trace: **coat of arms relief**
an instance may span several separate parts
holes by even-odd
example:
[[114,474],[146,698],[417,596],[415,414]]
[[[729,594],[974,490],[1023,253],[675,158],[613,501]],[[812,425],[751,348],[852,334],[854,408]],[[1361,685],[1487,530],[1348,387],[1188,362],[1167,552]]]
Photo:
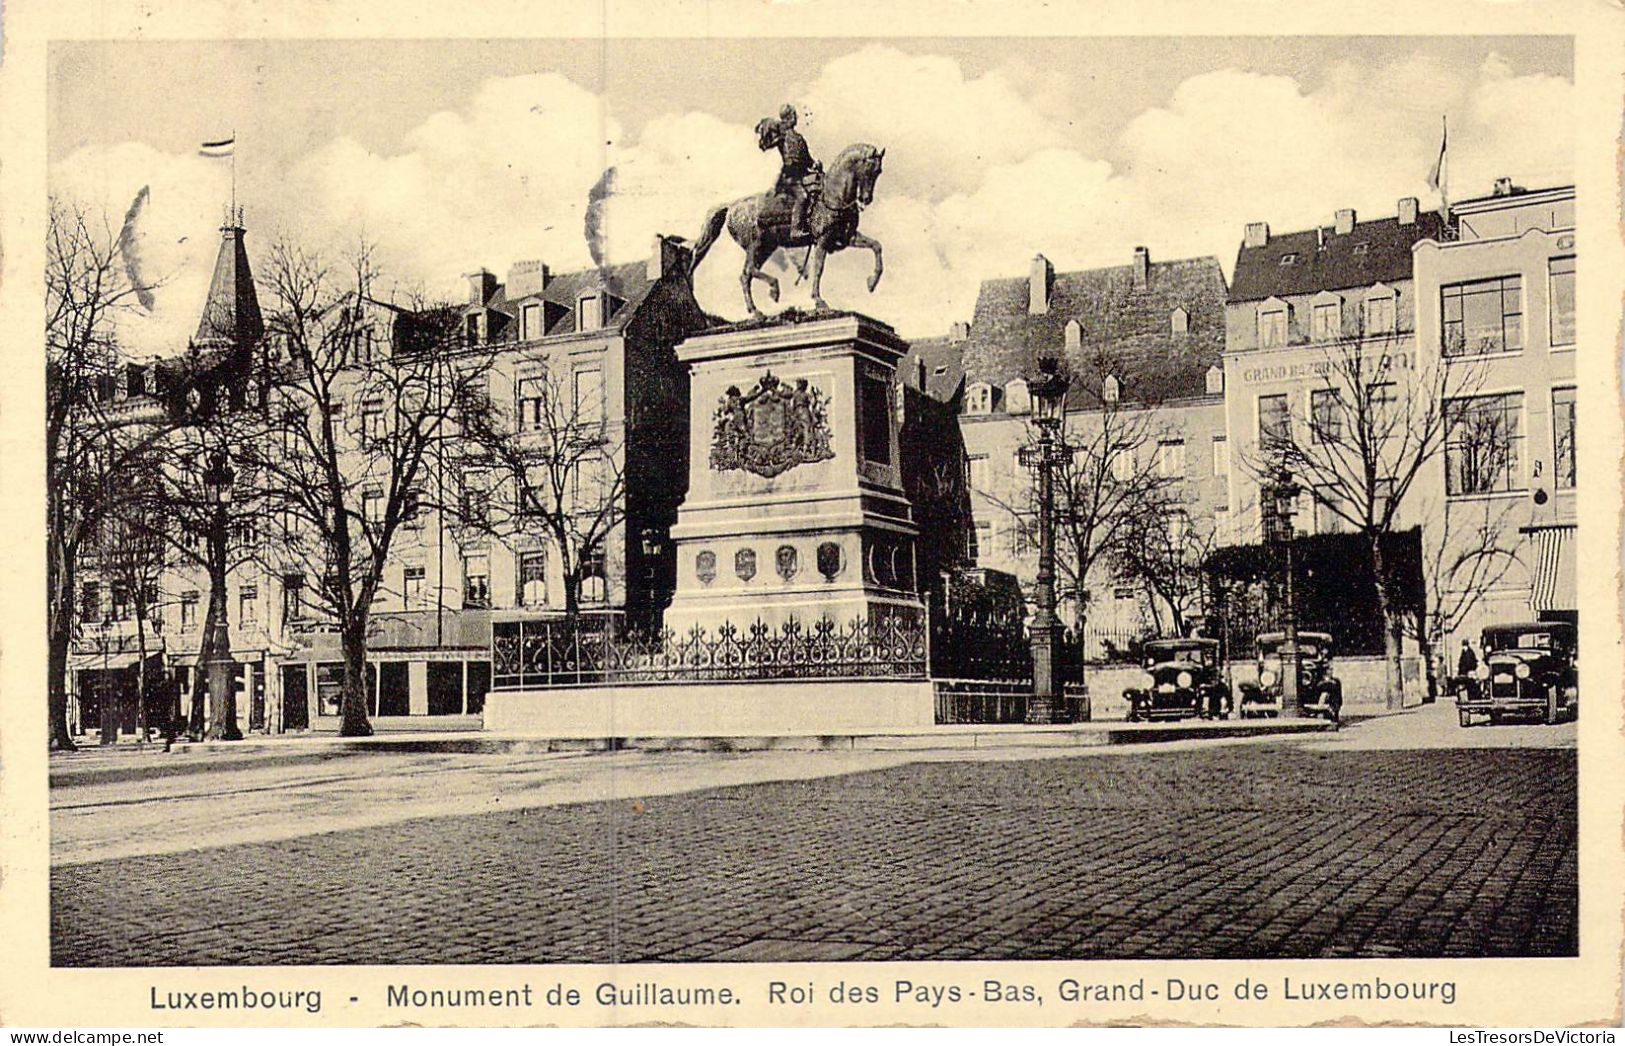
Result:
[[799,378],[792,387],[768,371],[749,392],[742,393],[737,386],[729,386],[714,414],[714,433],[709,465],[715,471],[743,470],[771,479],[799,465],[833,458],[825,393]]

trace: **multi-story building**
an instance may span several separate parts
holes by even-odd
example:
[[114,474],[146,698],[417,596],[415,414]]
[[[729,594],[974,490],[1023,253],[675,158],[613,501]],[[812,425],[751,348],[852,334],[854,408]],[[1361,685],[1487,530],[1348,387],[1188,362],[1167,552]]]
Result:
[[[1452,204],[1453,236],[1417,242],[1414,251],[1414,280],[1420,308],[1415,331],[1420,354],[1438,354],[1463,376],[1444,405],[1445,441],[1441,460],[1430,470],[1428,495],[1443,508],[1436,518],[1444,529],[1435,540],[1445,567],[1437,581],[1443,608],[1462,603],[1461,584],[1482,586],[1476,602],[1450,623],[1459,636],[1474,639],[1482,625],[1532,617],[1577,621],[1574,536],[1576,517],[1576,352],[1574,187],[1524,190],[1503,177],[1490,195]],[[1490,569],[1450,576],[1449,565],[1478,553],[1487,528],[1507,555]]]
[[[1225,431],[1223,370],[1225,281],[1217,259],[1209,257],[1153,263],[1146,248],[1137,248],[1129,265],[1058,274],[1041,254],[1027,276],[983,281],[972,322],[954,326],[946,343],[920,354],[915,380],[946,382],[962,369],[965,380],[961,415],[974,515],[973,551],[979,565],[1013,573],[1030,587],[1037,566],[1031,473],[1018,463],[1018,449],[1034,439],[1028,381],[1041,354],[1063,356],[1071,375],[1063,433],[1077,451],[1069,481],[1078,488],[1079,511],[1102,515],[1145,508],[1135,500],[1114,503],[1109,492],[1083,505],[1085,487],[1153,489],[1173,546],[1192,562],[1227,530],[1230,453]],[[1101,557],[1081,580],[1074,576],[1076,542],[1062,532],[1058,545],[1060,615],[1070,624],[1086,618],[1087,654],[1098,657],[1108,641],[1120,646],[1149,632],[1172,631],[1174,608],[1142,582],[1121,579],[1111,557]],[[1201,587],[1185,581],[1178,616],[1200,617]]]

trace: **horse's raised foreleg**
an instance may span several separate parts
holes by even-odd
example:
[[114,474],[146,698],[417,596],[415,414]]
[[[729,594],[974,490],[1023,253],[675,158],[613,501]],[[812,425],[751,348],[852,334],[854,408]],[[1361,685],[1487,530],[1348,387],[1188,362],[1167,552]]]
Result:
[[867,284],[868,289],[872,294],[884,273],[882,247],[877,240],[860,233],[855,233],[850,237],[849,246],[859,248],[866,248],[872,251],[874,260],[874,268]]
[[821,279],[827,255],[824,247],[820,244],[814,244],[810,250],[808,262],[809,277],[811,282],[811,298],[816,310],[826,311],[830,308],[821,295]]

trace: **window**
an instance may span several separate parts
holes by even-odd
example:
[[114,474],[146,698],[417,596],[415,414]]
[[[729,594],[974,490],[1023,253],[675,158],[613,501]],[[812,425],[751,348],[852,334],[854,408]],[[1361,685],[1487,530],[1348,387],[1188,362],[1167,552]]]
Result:
[[547,605],[546,556],[544,551],[521,553],[518,560],[517,579],[517,604],[523,607],[541,607]]
[[1012,414],[1027,414],[1031,412],[1031,399],[1029,383],[1022,379],[1016,379],[1006,384],[1005,389],[1006,412]]
[[195,591],[188,591],[181,594],[179,603],[180,629],[184,632],[197,628],[198,620],[199,593]]
[[975,415],[983,415],[990,414],[992,409],[992,387],[983,383],[976,383],[967,389],[964,409],[966,414]]
[[544,428],[544,418],[545,376],[534,376],[520,379],[517,392],[518,426],[521,430],[537,431]]
[[521,336],[523,340],[532,340],[542,336],[541,319],[541,308],[539,304],[531,303],[523,306],[521,317]]
[[1576,419],[1575,410],[1576,392],[1575,388],[1557,388],[1552,391],[1552,407],[1554,450],[1554,484],[1557,489],[1574,489],[1576,482],[1576,455],[1575,451]]
[[1136,469],[1136,455],[1134,447],[1120,446],[1113,452],[1111,460],[1111,473],[1114,479],[1120,482],[1127,482],[1133,479]]
[[968,478],[970,487],[975,491],[986,493],[990,490],[991,476],[991,466],[989,456],[985,454],[976,454],[968,456]]
[[1287,344],[1287,313],[1285,309],[1279,308],[1260,312],[1258,317],[1259,331],[1259,344],[1261,348],[1281,347]]
[[420,529],[422,525],[421,511],[422,505],[422,491],[417,488],[410,488],[404,493],[401,514],[402,525],[410,529]]
[[125,621],[130,619],[131,615],[130,593],[127,585],[120,583],[114,583],[111,587],[111,618],[116,621]]
[[1343,435],[1343,412],[1340,391],[1334,388],[1310,390],[1310,434],[1313,442],[1335,444],[1341,442]]
[[603,326],[603,300],[600,294],[593,292],[580,295],[577,302],[577,312],[578,318],[577,327],[579,331],[597,330]]
[[1014,519],[1008,528],[1009,551],[1012,558],[1020,558],[1034,554],[1036,550],[1036,532],[1037,526],[1035,518],[1026,514],[1020,514]]
[[1077,350],[1081,345],[1081,325],[1077,319],[1068,320],[1064,328],[1064,345],[1067,350]]
[[1477,355],[1520,351],[1522,347],[1521,279],[1516,275],[1444,286],[1441,291],[1443,319],[1443,354],[1447,356]]
[[1155,454],[1155,468],[1158,476],[1164,478],[1182,478],[1185,473],[1185,444],[1183,440],[1164,440],[1158,442]]
[[244,585],[239,588],[238,613],[239,624],[243,627],[250,627],[256,625],[258,621],[258,594],[256,585]]
[[608,463],[604,457],[595,454],[579,459],[571,475],[572,483],[571,510],[578,512],[602,512],[608,503],[612,485]]
[[1184,510],[1175,510],[1165,513],[1164,522],[1170,546],[1176,549],[1182,545],[1189,532],[1189,516]]
[[1296,253],[1290,252],[1282,255],[1279,261],[1279,267],[1289,267],[1296,264],[1299,256]]
[[1290,443],[1292,436],[1292,429],[1289,403],[1287,394],[1273,394],[1258,397],[1258,421],[1259,443],[1266,450],[1282,443]]
[[479,317],[475,314],[471,314],[466,317],[465,330],[465,338],[468,345],[477,345],[479,342]]
[[602,423],[604,416],[604,394],[602,378],[602,371],[596,368],[577,370],[574,375],[574,418],[579,425],[594,425]]
[[1221,395],[1224,391],[1224,371],[1220,366],[1216,365],[1209,368],[1205,375],[1205,390],[1208,395]]
[[471,469],[464,473],[460,495],[459,511],[464,525],[483,526],[489,522],[489,495],[486,472],[482,469]]
[[83,622],[92,623],[99,621],[101,614],[99,581],[87,581],[82,585],[80,615]]
[[1341,508],[1346,511],[1344,499],[1328,488],[1318,488],[1313,491],[1315,534],[1347,533],[1352,529],[1348,522],[1338,510]]
[[1392,381],[1368,384],[1366,391],[1368,402],[1368,428],[1373,437],[1382,438],[1397,434],[1397,428],[1400,420],[1397,414],[1398,394],[1398,385]]
[[1227,436],[1213,436],[1212,441],[1212,472],[1215,477],[1229,477],[1230,463]]
[[464,596],[463,601],[464,608],[488,608],[490,604],[489,573],[488,555],[483,552],[470,552],[463,555]]
[[362,431],[363,439],[370,442],[381,440],[385,433],[385,423],[384,404],[382,398],[369,398],[362,403]]
[[1312,314],[1313,336],[1316,341],[1336,340],[1341,334],[1341,309],[1338,303],[1315,304]]
[[1114,403],[1119,400],[1121,388],[1119,380],[1115,376],[1109,375],[1104,379],[1102,394],[1103,402]]
[[1552,258],[1548,264],[1550,323],[1550,342],[1552,346],[1571,346],[1575,341],[1575,257]]
[[363,490],[363,516],[366,523],[373,526],[382,525],[384,518],[384,495],[380,488],[370,487]]
[[1174,309],[1170,315],[1170,329],[1172,334],[1179,335],[1188,333],[1189,325],[1189,314],[1182,306]]
[[282,618],[284,624],[303,621],[306,616],[304,593],[305,582],[302,574],[290,574],[283,578],[283,595]]
[[426,576],[426,568],[421,565],[408,565],[404,567],[403,582],[403,598],[405,608],[409,610],[418,607],[422,604],[423,592]]
[[1395,299],[1391,294],[1367,299],[1365,303],[1365,331],[1369,334],[1392,333],[1396,328]]
[[596,547],[581,553],[579,573],[580,579],[579,597],[582,603],[602,603],[608,600],[608,590],[605,555],[602,549]]
[[1465,496],[1511,491],[1522,489],[1521,459],[1523,394],[1518,392],[1445,401],[1447,494]]

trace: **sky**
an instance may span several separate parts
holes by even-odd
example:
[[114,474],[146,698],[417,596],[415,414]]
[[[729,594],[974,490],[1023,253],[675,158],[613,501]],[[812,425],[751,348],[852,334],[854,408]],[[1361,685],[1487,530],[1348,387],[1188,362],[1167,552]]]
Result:
[[[583,226],[589,191],[610,165],[617,169],[604,220],[610,262],[645,258],[656,233],[696,237],[707,208],[772,186],[778,157],[757,150],[752,126],[790,101],[815,156],[827,161],[856,140],[886,147],[885,169],[861,228],[886,246],[886,276],[871,296],[867,252],[833,256],[825,273],[825,298],[892,323],[905,337],[936,336],[971,315],[980,280],[1024,274],[1034,253],[1045,253],[1059,271],[1126,263],[1137,245],[1159,260],[1214,254],[1229,273],[1245,222],[1266,220],[1276,231],[1309,227],[1347,206],[1367,217],[1391,216],[1403,195],[1438,205],[1425,180],[1449,120],[1449,188],[1457,200],[1486,193],[1498,175],[1532,187],[1573,182],[1573,43],[1565,37],[1048,38],[1045,39],[79,42],[52,45],[49,110],[50,190],[118,223],[144,186],[138,248],[147,279],[160,279],[151,310],[126,318],[122,334],[132,351],[167,355],[183,349],[201,311],[231,184],[231,161],[198,156],[197,144],[236,133],[236,198],[244,210],[251,258],[280,236],[341,256],[364,237],[400,287],[446,297],[462,295],[462,274],[483,266],[502,276],[515,260],[544,259],[556,272],[592,266]],[[740,318],[740,250],[725,238],[698,271],[696,293],[710,312]],[[806,287],[788,287],[779,307],[807,304]]]

